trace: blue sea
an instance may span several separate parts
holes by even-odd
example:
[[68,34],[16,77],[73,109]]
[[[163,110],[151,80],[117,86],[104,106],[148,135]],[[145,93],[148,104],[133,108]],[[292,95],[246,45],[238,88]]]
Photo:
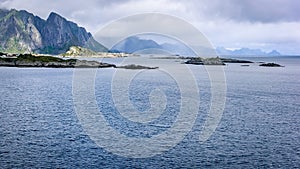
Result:
[[[178,66],[178,70],[172,75],[161,68],[153,70],[131,70],[108,68],[89,70],[90,69],[79,70],[80,80],[73,77],[78,75],[75,69],[45,68],[16,68],[0,67],[0,168],[300,168],[300,57],[279,57],[263,58],[242,58],[257,62],[263,61],[279,63],[285,67],[260,67],[258,62],[244,67],[240,64],[230,63],[217,70],[222,70],[226,81],[225,107],[215,129],[206,141],[200,143],[199,138],[208,118],[212,99],[212,85],[210,75],[206,67],[197,65],[183,65],[180,60],[144,58],[144,64],[154,66],[158,63],[165,66],[172,65]],[[186,103],[182,102],[183,97],[196,94],[199,105],[189,103],[191,110],[194,105],[197,111],[194,119],[189,111],[184,112],[186,116],[192,120],[183,126],[192,126],[181,138],[182,130],[177,129],[172,137],[157,143],[157,149],[146,142],[142,145],[137,144],[136,148],[142,147],[140,158],[131,154],[133,150],[126,145],[135,144],[125,139],[117,140],[108,133],[101,135],[92,135],[88,127],[104,122],[94,119],[87,114],[79,114],[78,101],[91,99],[84,94],[78,96],[74,87],[75,83],[80,88],[84,88],[90,85],[94,88],[92,92],[96,107],[105,119],[107,125],[126,138],[136,138],[155,139],[157,135],[163,134],[175,127],[179,120],[181,108]],[[152,112],[156,118],[139,122],[125,118],[127,112],[133,108],[144,116],[150,117]],[[187,84],[195,84],[199,93],[193,93],[194,89],[184,90],[180,87],[180,83]],[[133,75],[130,80],[125,93],[119,93],[125,84],[126,75]],[[125,59],[119,58],[102,60],[111,63],[122,64]],[[158,150],[163,149],[165,151],[149,156],[142,154]],[[180,70],[185,67],[191,72],[183,75]],[[95,121],[91,124],[86,124],[83,118]],[[88,102],[84,105],[89,111],[92,105]],[[175,140],[180,140],[176,144],[169,146]],[[128,151],[128,156],[121,154]],[[155,114],[155,109],[161,113]],[[88,77],[94,78],[89,82]],[[91,72],[85,75],[84,71]],[[190,81],[191,76],[195,81]],[[108,144],[112,147],[103,146]]]

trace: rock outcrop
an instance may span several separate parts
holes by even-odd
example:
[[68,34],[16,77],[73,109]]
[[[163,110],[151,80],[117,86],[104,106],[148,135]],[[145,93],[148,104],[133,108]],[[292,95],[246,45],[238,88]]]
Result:
[[9,58],[0,58],[0,66],[11,67],[41,67],[62,68],[99,68],[116,67],[116,65],[112,64],[99,62],[95,61],[91,61],[72,59],[63,59],[55,57],[49,56],[34,56],[30,54],[22,54],[17,57]]
[[117,68],[130,69],[158,69],[158,67],[151,67],[139,65],[131,64],[129,65],[121,66],[117,66]]
[[237,59],[225,58],[220,58],[222,62],[223,61],[225,63],[254,63],[252,61],[244,60]]
[[263,63],[258,66],[271,67],[285,67],[281,65],[280,64],[272,63],[271,63]]
[[196,58],[191,58],[187,61],[184,63],[187,64],[204,65],[225,65],[225,64],[221,59],[217,57],[218,58],[206,58],[194,57]]

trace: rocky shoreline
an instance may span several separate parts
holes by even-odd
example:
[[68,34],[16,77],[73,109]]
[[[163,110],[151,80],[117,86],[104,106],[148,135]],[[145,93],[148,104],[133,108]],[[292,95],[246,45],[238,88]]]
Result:
[[156,69],[159,67],[150,67],[139,65],[133,65],[117,66],[114,64],[106,63],[95,61],[91,61],[75,59],[64,59],[56,57],[50,56],[35,56],[31,54],[21,54],[16,56],[10,57],[0,57],[0,67],[35,67],[56,68],[113,68],[134,69]]
[[[158,69],[158,67],[150,67],[139,65],[132,64],[128,65],[124,65],[118,66],[114,64],[106,63],[95,61],[91,61],[75,59],[65,59],[57,57],[51,56],[40,55],[26,54],[20,54],[10,55],[0,52],[0,67],[37,67],[60,68],[111,68],[134,69]],[[240,66],[251,66],[247,64],[255,62],[244,60],[233,59],[227,58],[218,58],[220,57],[212,58],[188,57],[184,59],[189,59],[183,62],[183,64],[206,65],[227,65],[224,63],[246,63]],[[262,62],[259,66],[270,67],[285,67],[275,63],[266,63]],[[182,57],[178,59],[183,59]]]
[[16,57],[12,57],[0,58],[0,66],[9,67],[40,67],[59,68],[63,68],[88,67],[86,68],[92,67],[101,68],[112,67],[116,67],[116,65],[112,64],[98,62],[94,61],[90,61],[74,59],[63,59],[55,57],[49,56],[34,56],[30,54],[21,54]]

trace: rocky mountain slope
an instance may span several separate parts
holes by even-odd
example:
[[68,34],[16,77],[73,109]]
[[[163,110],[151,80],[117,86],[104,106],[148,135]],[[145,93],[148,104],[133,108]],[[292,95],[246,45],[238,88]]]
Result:
[[5,52],[17,53],[30,52],[39,53],[54,54],[58,54],[66,52],[70,46],[81,46],[92,50],[97,52],[108,51],[105,47],[96,41],[94,40],[93,36],[89,33],[83,28],[72,22],[67,20],[61,16],[57,14],[52,12],[46,20],[44,20],[39,17],[32,14],[24,10],[19,11],[14,9],[10,10],[0,9],[0,51]]
[[154,41],[153,40],[139,39],[141,38],[134,36],[132,36],[125,39],[114,46],[112,47],[111,51],[115,51],[128,53],[132,53],[140,51],[147,49],[161,49],[162,47]]

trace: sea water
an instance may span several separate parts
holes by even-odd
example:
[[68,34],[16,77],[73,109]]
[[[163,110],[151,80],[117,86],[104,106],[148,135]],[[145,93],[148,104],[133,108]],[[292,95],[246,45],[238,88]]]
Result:
[[[286,67],[260,67],[258,62],[244,66],[240,64],[228,64],[223,67],[226,80],[226,102],[222,117],[216,129],[208,140],[204,142],[199,142],[199,136],[207,119],[207,115],[211,104],[211,84],[209,75],[205,67],[196,65],[188,65],[189,69],[194,77],[199,91],[199,111],[192,128],[179,143],[168,150],[148,158],[131,158],[115,154],[108,149],[100,146],[86,131],[76,113],[73,90],[74,80],[74,69],[38,68],[0,68],[0,168],[127,168],[201,168],[205,167],[218,168],[271,168],[300,168],[300,161],[300,101],[300,57],[280,57],[278,58],[246,58],[249,60],[275,62],[283,65]],[[120,86],[112,81],[117,70],[113,68],[97,69],[95,76],[95,98],[98,110],[102,112],[109,125],[121,134],[133,138],[152,138],[172,128],[180,111],[181,91],[178,82],[167,71],[155,70],[121,70],[125,72],[138,72],[130,82],[128,89],[128,99],[137,111],[143,112],[151,109],[151,92],[159,89],[158,96],[164,95],[165,104],[163,111],[158,118],[148,123],[133,122],[123,117],[116,106],[112,86]],[[178,60],[164,60],[147,58],[151,65],[160,62],[175,63],[179,66],[185,66]],[[117,57],[117,59],[103,59],[107,62],[119,64],[124,60]],[[121,104],[123,111],[127,106]],[[181,80],[185,80],[184,75]]]

